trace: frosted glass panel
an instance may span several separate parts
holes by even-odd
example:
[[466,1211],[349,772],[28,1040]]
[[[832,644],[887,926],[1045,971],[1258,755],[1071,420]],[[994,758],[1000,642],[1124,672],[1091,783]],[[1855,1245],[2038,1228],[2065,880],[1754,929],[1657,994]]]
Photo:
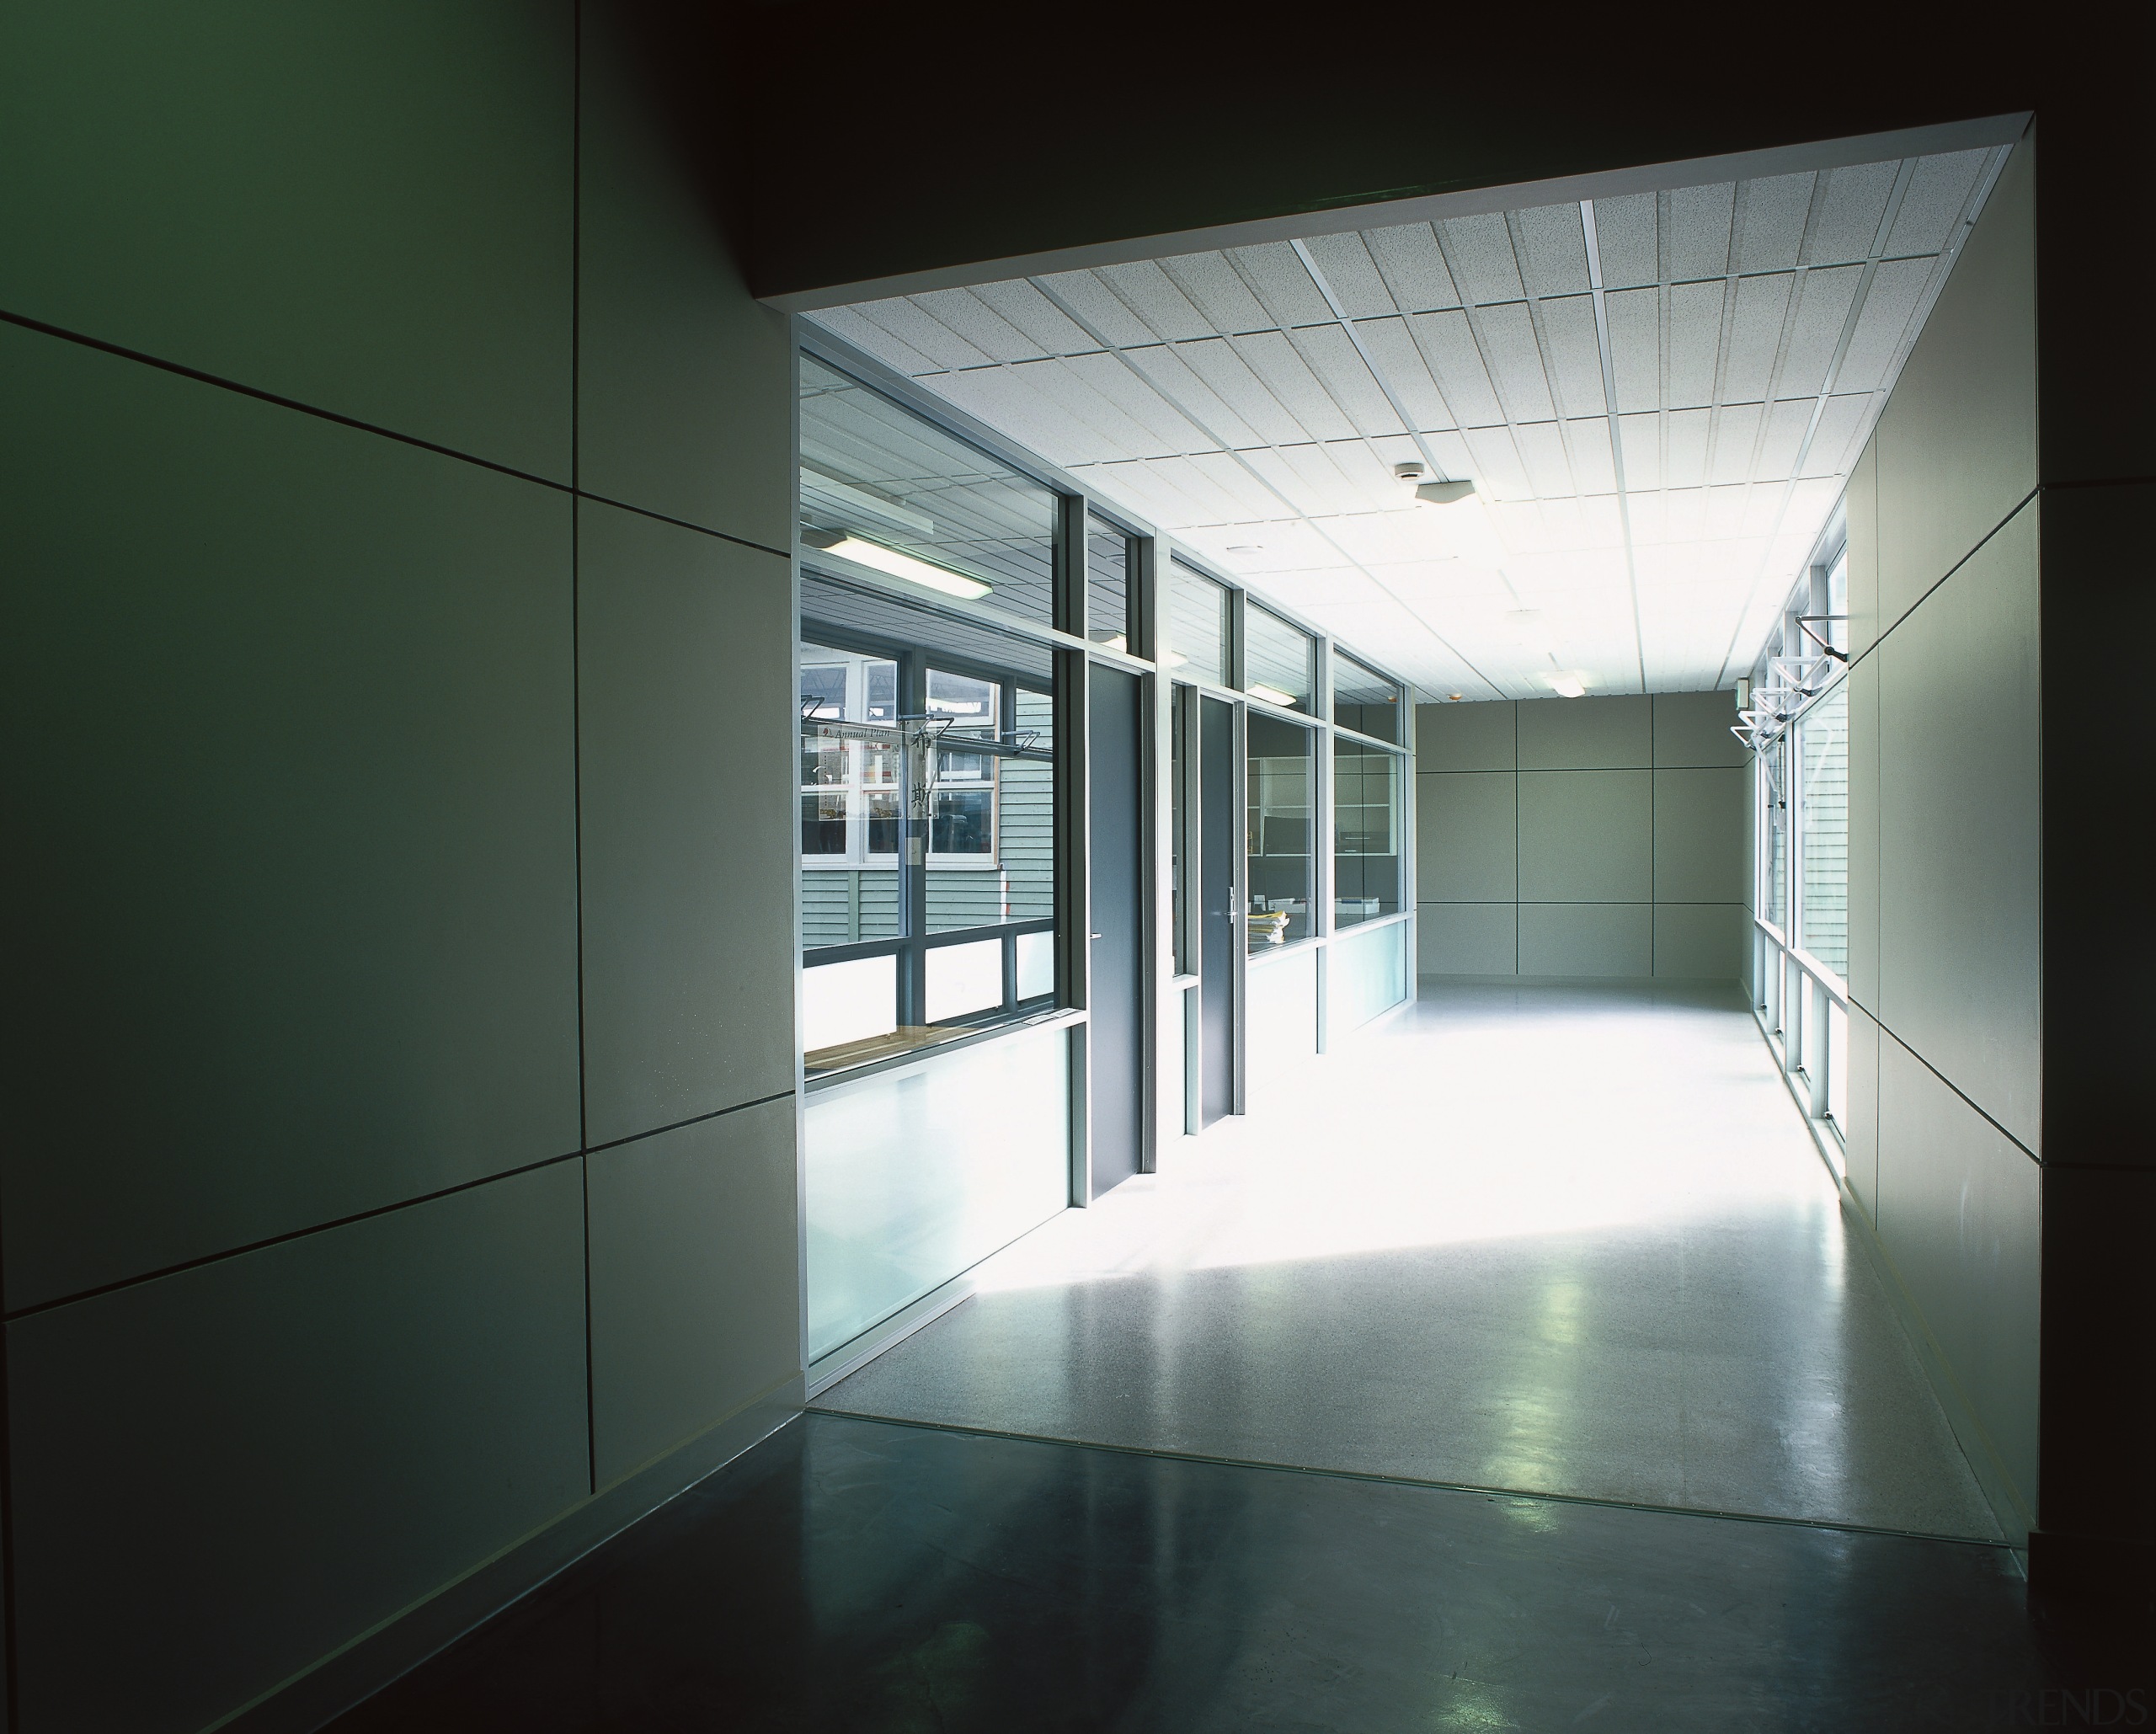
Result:
[[896,1028],[896,958],[886,956],[809,967],[803,972],[804,1048],[809,1052],[888,1033]]
[[1326,983],[1329,1039],[1351,1032],[1408,997],[1406,957],[1407,924],[1396,923],[1337,939],[1326,952]]
[[804,1113],[809,1357],[824,1355],[948,1281],[1068,1204],[1068,1030],[1059,1027],[1018,1034],[810,1093]]
[[1017,997],[1021,1001],[1054,992],[1055,982],[1054,934],[1048,932],[1034,932],[1017,936]]
[[931,949],[926,954],[926,1014],[931,1025],[998,1007],[1002,1005],[1001,941],[990,940]]

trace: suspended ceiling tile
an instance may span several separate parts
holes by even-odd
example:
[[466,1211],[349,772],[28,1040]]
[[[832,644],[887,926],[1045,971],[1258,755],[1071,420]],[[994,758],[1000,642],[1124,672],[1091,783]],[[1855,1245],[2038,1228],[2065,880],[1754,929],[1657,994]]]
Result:
[[1251,572],[1251,582],[1261,595],[1280,606],[1315,618],[1334,609],[1369,606],[1390,600],[1373,582],[1353,567],[1337,565],[1328,570],[1287,573]]
[[1786,482],[1777,484],[1755,485],[1744,499],[1732,532],[1742,536],[1770,537],[1782,529],[1793,492]]
[[1863,270],[1861,265],[1848,265],[1807,271],[1798,287],[1796,307],[1791,315],[1787,346],[1773,389],[1776,395],[1787,397],[1816,394],[1822,389]]
[[1876,270],[1835,383],[1836,391],[1872,390],[1883,383],[1935,267],[1933,258],[1884,260]]
[[1568,420],[1563,426],[1571,471],[1581,492],[1588,494],[1613,494],[1617,484],[1607,419]]
[[1183,522],[1216,524],[1244,520],[1260,507],[1261,493],[1246,483],[1246,472],[1231,457],[1216,452],[1152,461],[1196,508],[1198,515]]
[[[1666,548],[1700,543],[1705,535],[1707,498],[1704,486],[1695,483],[1688,486],[1667,488],[1663,494]],[[1703,426],[1705,417],[1700,417]]]
[[1652,492],[1635,490],[1626,495],[1625,504],[1635,549],[1667,540],[1665,496],[1658,490]]
[[1263,442],[1263,438],[1190,366],[1184,356],[1187,346],[1155,344],[1122,352],[1155,387],[1220,442],[1232,450]]
[[1230,344],[1269,392],[1293,416],[1305,438],[1326,440],[1353,436],[1358,429],[1314,374],[1283,332],[1273,331],[1244,335],[1230,339]]
[[1387,317],[1399,311],[1364,241],[1360,235],[1351,232],[1314,237],[1304,244],[1347,317],[1352,319]]
[[1766,428],[1753,473],[1754,481],[1784,480],[1796,473],[1801,443],[1811,423],[1817,399],[1810,397],[1778,401],[1769,408]]
[[1919,158],[1884,249],[1888,256],[1936,253],[1947,243],[1976,185],[1989,152],[1979,149]]
[[1387,512],[1368,512],[1327,517],[1317,526],[1343,552],[1356,563],[1366,566],[1402,563],[1426,557],[1426,552],[1396,520],[1408,515]]
[[1660,279],[1657,224],[1657,195],[1652,193],[1595,200],[1593,205],[1603,280],[1605,289],[1625,289],[1654,284]]
[[[1076,358],[1019,364],[1011,371],[1083,424],[1095,429],[1115,447],[1115,452],[1086,453],[1087,457],[1127,454],[1136,456],[1167,456],[1187,447],[1196,435],[1113,356],[1097,353]],[[1155,412],[1142,418],[1131,413],[1134,403]],[[1150,407],[1140,403],[1140,394],[1150,400]]]
[[1312,449],[1283,446],[1254,449],[1241,456],[1292,509],[1306,518],[1315,518],[1341,509],[1324,481],[1313,484],[1283,454],[1290,451]]
[[940,367],[957,369],[990,365],[995,360],[907,298],[899,297],[863,303],[859,309],[864,317],[913,349],[933,360]]
[[1591,296],[1582,295],[1543,301],[1540,308],[1548,376],[1554,386],[1561,413],[1568,417],[1602,414],[1606,409],[1600,348]]
[[1193,452],[1187,460],[1222,496],[1235,503],[1232,510],[1220,515],[1225,519],[1237,521],[1273,517],[1286,510],[1284,503],[1252,469],[1246,455],[1213,451]]
[[1291,443],[1306,438],[1305,430],[1274,394],[1268,391],[1230,341],[1222,337],[1177,346],[1176,354],[1266,445]]
[[1707,542],[1733,542],[1745,536],[1747,510],[1754,492],[1742,483],[1724,484],[1710,483],[1706,491],[1706,517],[1705,534]]
[[1020,279],[980,285],[973,291],[1000,316],[1027,336],[1044,355],[1067,355],[1086,352],[1099,347],[1086,333],[1059,309],[1030,281]]
[[1662,402],[1672,408],[1705,406],[1712,401],[1721,342],[1725,286],[1721,280],[1677,285],[1668,291],[1667,381]]
[[1724,402],[1764,400],[1770,383],[1794,280],[1787,274],[1739,278],[1723,364],[1720,394]]
[[813,321],[896,371],[910,377],[942,371],[937,363],[869,319],[855,307],[845,307],[819,311]]
[[1463,427],[1483,427],[1502,423],[1505,417],[1464,312],[1455,311],[1416,315],[1410,322],[1414,336],[1458,423]]
[[1519,500],[1531,496],[1533,490],[1508,428],[1497,426],[1468,430],[1465,435],[1469,449],[1473,477],[1480,491],[1497,500]]
[[1556,413],[1528,305],[1517,301],[1480,309],[1476,317],[1479,338],[1508,419],[1515,423],[1550,419]]
[[1576,491],[1561,424],[1552,420],[1515,425],[1513,435],[1534,493],[1540,499],[1570,496]]
[[1443,220],[1437,227],[1454,280],[1467,303],[1479,304],[1520,300],[1524,293],[1507,223],[1500,213]]
[[1396,307],[1409,313],[1458,307],[1460,297],[1428,223],[1417,223],[1363,232],[1363,238]]
[[1155,334],[1098,275],[1087,269],[1049,275],[1030,280],[1052,300],[1062,301],[1071,316],[1108,346],[1116,347],[1149,344],[1157,340]]
[[1291,335],[1294,344],[1331,399],[1364,434],[1375,435],[1404,432],[1404,426],[1343,326],[1334,324],[1299,328]]
[[[1790,502],[1783,524],[1783,534],[1801,539],[1806,545],[1798,554],[1808,552],[1811,542],[1842,494],[1843,478],[1801,478],[1790,491]],[[1808,530],[1800,527],[1806,523],[1811,526]]]
[[1418,431],[1453,428],[1454,420],[1403,317],[1395,317],[1360,322],[1357,331]]
[[1370,503],[1366,490],[1356,485],[1341,469],[1331,445],[1317,444],[1279,447],[1278,456],[1289,470],[1299,478],[1308,495],[1320,503],[1310,516],[1320,519],[1337,514],[1351,514],[1366,509]]
[[1542,297],[1585,293],[1590,287],[1581,211],[1576,203],[1527,208],[1514,214],[1517,237],[1515,253],[1521,262],[1524,283],[1529,295]]
[[1210,251],[1163,260],[1162,268],[1186,296],[1203,312],[1215,333],[1231,333],[1268,328],[1276,323],[1222,253]]
[[970,289],[959,288],[926,292],[910,298],[917,308],[999,363],[1043,358],[1048,352],[1001,316]]
[[1788,270],[1796,264],[1818,175],[1808,172],[1753,179],[1745,184],[1742,227],[1737,249],[1737,269],[1745,273]]
[[1817,265],[1860,261],[1870,253],[1899,164],[1891,161],[1833,169],[1828,173],[1822,202],[1802,262]]
[[1678,281],[1724,275],[1727,270],[1735,186],[1732,183],[1674,189],[1662,195],[1662,269],[1666,280]]
[[1627,487],[1634,490],[1652,490],[1662,488],[1662,424],[1659,414],[1647,413],[1621,417],[1620,422]]
[[1189,340],[1213,334],[1213,324],[1180,290],[1156,261],[1146,260],[1102,267],[1097,275],[1158,337],[1173,341]]
[[1325,322],[1331,318],[1331,312],[1291,245],[1283,242],[1230,249],[1228,257],[1277,323],[1283,327]]
[[[1119,435],[1107,427],[1108,416],[1075,412],[1069,399],[1084,400],[1081,393],[1067,387],[1051,391],[1014,370],[985,368],[940,376],[936,381],[938,393],[955,405],[1062,467],[1136,458],[1147,455],[1150,444],[1138,428],[1125,426]],[[1027,365],[1036,367],[1059,366],[1049,361]]]
[[1661,408],[1662,400],[1660,336],[1662,291],[1653,287],[1609,294],[1605,300],[1618,408],[1624,412],[1648,411]]
[[1472,478],[1474,472],[1473,459],[1463,433],[1454,430],[1431,432],[1420,442],[1428,449],[1442,472],[1449,479]]
[[1828,397],[1822,410],[1802,468],[1805,477],[1827,477],[1838,483],[1853,465],[1859,452],[1854,448],[1860,432],[1866,431],[1872,400],[1867,393]]
[[[1424,514],[1424,509],[1415,506],[1406,497],[1378,442],[1358,440],[1326,443],[1326,454],[1368,509]],[[1402,450],[1400,441],[1384,442],[1393,450]]]
[[1670,411],[1664,419],[1664,445],[1663,486],[1673,489],[1698,488],[1705,483],[1710,411],[1702,408]]
[[1159,355],[1165,363],[1173,354],[1164,345],[1155,345],[1150,350],[1123,351],[1123,358],[1095,352],[1071,358],[1061,363],[1129,418],[1147,429],[1163,451],[1182,452],[1214,449],[1217,441],[1183,414],[1145,376],[1139,364],[1142,357]]
[[1198,508],[1178,489],[1169,478],[1143,460],[1071,467],[1073,474],[1090,488],[1163,530],[1175,531],[1203,518]]

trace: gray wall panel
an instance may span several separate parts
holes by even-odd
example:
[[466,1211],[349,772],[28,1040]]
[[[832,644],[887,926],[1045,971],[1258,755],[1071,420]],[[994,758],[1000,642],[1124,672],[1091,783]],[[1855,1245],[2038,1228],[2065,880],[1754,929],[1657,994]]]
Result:
[[792,1080],[792,924],[782,910],[744,896],[744,888],[786,884],[792,873],[795,813],[789,568],[779,557],[596,503],[584,503],[579,515],[579,706],[587,1129],[590,1143],[608,1142],[790,1089]]
[[1519,907],[1519,967],[1522,976],[1643,978],[1653,974],[1652,931],[1655,911],[1648,904],[1524,903]]
[[1518,706],[1518,763],[1521,770],[1561,770],[1645,767],[1652,762],[1652,709],[1650,697],[1635,695],[1520,702]]
[[1726,691],[1698,693],[1658,693],[1652,695],[1652,762],[1657,768],[1743,766],[1748,761],[1748,748],[1732,731],[1738,721],[1733,695]]
[[1511,771],[1517,766],[1515,706],[1508,702],[1425,704],[1417,707],[1415,751],[1418,771]]
[[795,1105],[791,1096],[681,1127],[590,1155],[589,1183],[593,1431],[595,1483],[601,1488],[730,1414],[799,1369]]
[[2036,1485],[2038,1388],[2039,1166],[1972,1108],[1890,1034],[1881,1043],[1878,1231],[1882,1242],[2025,1508],[2032,1505]]
[[1878,464],[1877,440],[1876,431],[1853,467],[1844,498],[1847,542],[1850,654],[1859,658],[1877,641],[1882,628],[1880,611],[1878,528]]
[[1659,903],[1741,903],[1745,894],[1744,867],[1746,831],[1749,818],[1749,772],[1741,768],[1657,770],[1652,773],[1653,898]]
[[773,548],[791,547],[793,482],[790,441],[774,436],[792,417],[793,370],[789,321],[750,299],[721,221],[718,191],[693,184],[661,130],[645,73],[595,6],[583,9],[585,51],[579,135],[581,153],[578,465],[579,485],[589,491]]
[[1422,774],[1417,785],[1417,871],[1419,899],[1451,901],[1513,901],[1518,894],[1517,776],[1508,771]]
[[1653,907],[1652,974],[1658,978],[1740,982],[1745,978],[1748,945],[1751,931],[1749,911],[1741,904],[1658,904]]
[[1651,902],[1653,895],[1652,773],[1641,770],[1522,773],[1518,782],[1519,895],[1523,903],[1538,901]]
[[1427,903],[1417,906],[1417,974],[1512,975],[1518,973],[1518,904],[1508,900],[1500,903],[1471,904]]
[[1880,1020],[2031,1149],[2040,1150],[2041,1133],[2037,508],[2033,502],[1884,641],[1880,648]]
[[1897,619],[2013,511],[2036,485],[2037,473],[2034,169],[2031,152],[2020,147],[2009,159],[1899,376],[1875,437],[1878,465],[1878,584],[1882,631]]
[[19,1686],[24,1730],[196,1730],[587,1496],[580,1172],[574,1159],[18,1321],[8,1327]]
[[574,1150],[578,1145],[570,505],[557,491],[14,327],[0,327],[10,589],[4,638],[19,652],[0,689],[9,743],[4,797],[22,840],[0,869],[9,906],[42,912],[21,938],[7,994],[4,1085],[16,1118],[4,1155],[8,1301],[18,1307],[231,1249]]
[[301,6],[237,0],[214,13],[147,4],[8,8],[0,17],[0,157],[18,171],[0,178],[0,308],[556,480],[569,479],[572,406],[574,45],[570,0],[422,0]]
[[1846,1096],[1847,1123],[1844,1127],[1846,1174],[1851,1190],[1876,1224],[1878,1216],[1880,1067],[1881,1036],[1878,1025],[1858,1004],[1849,1007],[1846,1050],[1849,1071]]
[[1856,661],[1849,675],[1848,989],[1860,1005],[1879,1007],[1880,784],[1880,657],[1873,654]]

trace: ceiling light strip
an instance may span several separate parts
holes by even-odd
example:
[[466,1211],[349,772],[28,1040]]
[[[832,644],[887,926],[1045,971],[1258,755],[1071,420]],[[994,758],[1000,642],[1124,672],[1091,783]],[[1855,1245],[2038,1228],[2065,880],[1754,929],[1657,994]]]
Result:
[[1626,565],[1641,692],[1648,691],[1644,661],[1644,643],[1632,529],[1629,514],[1629,496],[1614,376],[1614,364],[1598,235],[1592,200],[1580,201],[1593,308],[1598,339],[1618,508]]
[[1156,382],[1148,378],[1134,362],[1049,284],[1038,278],[1027,280],[1055,307],[1108,353],[1245,471],[1337,554],[1417,621],[1457,663],[1501,698],[1506,696],[1502,688],[1432,626],[1400,595],[1342,547],[1255,466],[1218,435],[1195,413]]

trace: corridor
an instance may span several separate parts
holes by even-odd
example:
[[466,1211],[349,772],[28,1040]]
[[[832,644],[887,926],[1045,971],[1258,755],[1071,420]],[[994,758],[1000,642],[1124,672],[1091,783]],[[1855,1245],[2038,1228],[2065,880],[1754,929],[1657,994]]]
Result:
[[980,1267],[974,1296],[822,1395],[816,1406],[836,1412],[1223,1459],[1685,1510],[1721,1512],[1965,1539],[1999,1533],[1754,1024],[1735,990],[1429,986],[1421,1001],[1299,1074],[1254,1080],[1264,1111],[1221,1125],[1083,1212],[1067,1213]]

